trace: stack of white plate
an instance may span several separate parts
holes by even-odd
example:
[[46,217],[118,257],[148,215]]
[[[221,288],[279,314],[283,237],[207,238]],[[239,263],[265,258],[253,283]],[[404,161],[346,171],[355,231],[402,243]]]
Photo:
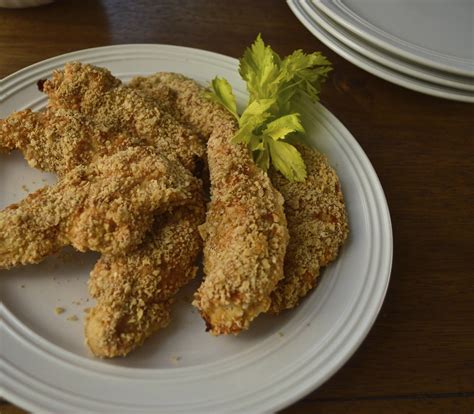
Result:
[[427,94],[449,99],[474,103],[474,0],[287,0],[290,8],[300,21],[320,40],[337,53],[354,64],[373,74],[396,84]]

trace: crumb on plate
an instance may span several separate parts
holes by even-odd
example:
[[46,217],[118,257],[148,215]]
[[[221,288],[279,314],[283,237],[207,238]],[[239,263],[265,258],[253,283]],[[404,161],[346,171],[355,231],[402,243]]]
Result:
[[58,316],[59,315],[65,312],[65,309],[62,307],[55,307],[55,312]]

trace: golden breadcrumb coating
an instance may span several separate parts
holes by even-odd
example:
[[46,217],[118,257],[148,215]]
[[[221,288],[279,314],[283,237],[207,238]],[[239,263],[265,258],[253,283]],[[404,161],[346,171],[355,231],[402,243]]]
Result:
[[[142,91],[132,90],[124,86],[106,70],[88,65],[68,64],[63,72],[56,72],[51,80],[41,85],[50,96],[49,107],[46,112],[34,113],[28,110],[19,112],[0,122],[0,149],[21,149],[31,166],[63,175],[78,165],[88,164],[100,156],[112,154],[122,149],[134,146],[151,145],[162,154],[179,159],[193,173],[198,174],[202,164],[201,160],[205,153],[205,146],[192,131],[182,126],[169,114],[160,108],[159,102]],[[111,357],[126,354],[139,345],[155,330],[168,324],[172,295],[171,291],[163,300],[160,292],[166,290],[166,286],[175,286],[174,291],[189,281],[195,275],[195,262],[201,248],[201,239],[196,227],[204,221],[204,204],[200,191],[196,191],[191,206],[179,207],[165,215],[166,219],[159,218],[141,246],[127,254],[106,255],[101,258],[92,273],[91,284],[91,293],[97,300],[97,307],[91,310],[86,321],[86,341],[95,355]],[[147,305],[152,306],[142,318],[132,312],[142,313],[143,309],[136,306],[136,295],[144,296],[142,291],[146,286],[148,298]],[[118,294],[124,291],[114,287],[116,283],[134,283],[138,288],[131,294]],[[147,280],[151,283],[141,285],[134,282]],[[126,335],[121,323],[126,320]],[[94,282],[100,278],[100,285]],[[123,310],[117,314],[117,307]]]
[[196,160],[204,156],[205,149],[197,137],[191,134],[189,129],[185,128],[169,114],[161,110],[156,104],[155,100],[148,98],[134,89],[124,85],[106,69],[76,62],[66,64],[63,70],[54,72],[51,79],[44,82],[43,89],[49,98],[48,107],[75,110],[95,123],[101,132],[110,135],[117,133],[139,138],[160,151],[167,154],[174,154],[190,172],[194,170]]
[[205,213],[202,199],[197,199],[195,204],[177,208],[157,218],[153,230],[143,244],[131,255],[102,256],[92,272],[89,284],[90,295],[97,299],[97,306],[88,313],[85,326],[86,340],[89,347],[96,356],[107,357],[124,356],[139,345],[157,330],[168,325],[173,298],[180,288],[193,279],[196,273],[196,256],[201,247],[201,241],[196,227],[203,222]]
[[130,85],[155,91],[154,97],[159,100],[163,91],[167,94],[162,100],[168,109],[187,125],[199,131],[203,137],[208,137],[208,160],[211,183],[211,201],[208,206],[206,221],[200,230],[204,240],[204,263],[205,279],[196,293],[194,304],[200,311],[212,334],[236,333],[248,328],[251,321],[259,314],[267,311],[270,305],[270,295],[283,275],[283,263],[288,237],[283,207],[283,198],[273,187],[267,175],[255,165],[246,147],[242,145],[234,145],[229,142],[237,127],[232,117],[219,106],[203,97],[202,88],[194,81],[177,74],[160,73],[147,78],[135,78]]
[[133,146],[146,146],[147,142],[136,135],[124,134],[120,132],[113,132],[101,131],[92,123],[90,119],[73,110],[50,108],[43,112],[34,112],[29,109],[14,113],[5,119],[0,121],[0,146],[7,150],[19,149],[31,166],[45,171],[54,172],[61,176],[68,172],[77,166],[89,164],[101,156],[110,155]]
[[271,313],[278,313],[283,310],[295,307],[306,294],[317,285],[320,269],[335,259],[348,234],[348,225],[346,211],[338,177],[335,171],[329,164],[327,158],[316,150],[301,145],[297,145],[307,167],[307,179],[303,182],[290,182],[281,174],[273,169],[269,172],[273,183],[279,190],[285,198],[285,213],[287,218],[290,237],[290,242],[287,249],[284,267],[285,277],[278,284],[276,289],[272,294]]
[[[158,218],[142,245],[128,254],[104,255],[91,273],[90,292],[97,300],[97,306],[89,312],[85,325],[86,342],[96,356],[111,357],[126,354],[139,345],[156,330],[169,324],[172,296],[195,275],[195,262],[201,248],[201,241],[197,228],[204,220],[204,203],[200,192],[195,192],[191,205],[180,207]],[[92,127],[85,133],[84,127],[80,132],[88,149],[79,151],[80,157],[76,155],[77,144],[82,145],[82,140],[77,138],[77,132],[70,133],[71,126],[61,126],[59,134],[54,135],[55,118],[52,123],[53,137],[46,142],[51,149],[51,140],[60,144],[52,150],[61,159],[72,158],[73,162],[88,162],[99,154],[112,153],[120,146],[152,145],[162,154],[180,160],[192,173],[199,173],[206,147],[191,130],[182,126],[168,113],[160,107],[155,99],[148,97],[146,92],[140,92],[124,86],[105,69],[75,63],[66,65],[63,71],[55,73],[52,79],[43,83],[44,90],[50,98],[48,111],[54,115],[65,112],[74,114],[75,119],[85,120]],[[59,163],[54,166],[54,171],[59,172],[62,166],[67,171],[71,166]],[[33,152],[37,158],[40,151],[36,145]],[[39,140],[27,140],[29,146]],[[47,161],[55,158],[46,153]],[[133,284],[132,292],[125,288]],[[166,291],[166,286],[174,287]]]
[[36,263],[67,244],[71,244],[80,251],[93,250],[105,253],[115,253],[124,252],[140,243],[155,214],[160,211],[165,211],[172,206],[182,205],[191,200],[198,189],[197,180],[188,173],[179,163],[171,161],[147,148],[131,148],[109,157],[105,157],[92,164],[75,168],[52,186],[47,186],[31,194],[21,202],[10,206],[0,212],[0,268],[8,268],[21,264]]
[[223,112],[221,107],[213,102],[203,98],[203,88],[195,81],[177,73],[161,72],[145,77],[137,77],[133,78],[129,85],[140,90],[146,91],[151,96],[167,111],[183,124],[187,126],[200,135],[202,139],[207,141],[212,133],[214,126],[222,122]]
[[[321,266],[325,266],[336,257],[340,247],[347,237],[348,231],[347,216],[337,174],[329,165],[326,158],[315,150],[305,147],[299,146],[308,171],[308,178],[303,182],[290,182],[277,172],[270,170],[270,176],[276,189],[281,192],[285,200],[285,211],[290,237],[285,260],[285,275],[272,295],[271,312],[278,313],[284,309],[294,307],[316,285]],[[176,73],[158,73],[147,77],[139,77],[132,80],[131,85],[151,91],[156,100],[160,100],[165,108],[184,124],[191,126],[204,138],[208,138],[212,132],[213,126],[219,123],[220,111],[215,103],[202,99],[202,88],[194,81]]]
[[[199,170],[199,159],[205,152],[201,140],[209,140],[209,155],[213,188],[209,212],[201,233],[206,243],[204,263],[207,278],[196,295],[195,304],[200,310],[214,334],[240,332],[259,313],[268,309],[274,313],[293,307],[316,284],[320,268],[334,259],[348,232],[347,219],[337,177],[324,156],[309,148],[300,148],[308,169],[308,179],[303,183],[292,183],[271,169],[270,179],[286,200],[285,211],[291,237],[284,263],[285,276],[282,280],[282,264],[264,259],[278,256],[278,246],[272,243],[272,234],[287,243],[285,216],[280,213],[271,218],[262,212],[276,206],[281,210],[281,197],[258,168],[248,168],[249,155],[243,147],[230,145],[227,140],[235,133],[235,122],[221,107],[203,98],[202,89],[195,81],[173,73],[163,73],[134,79],[128,88],[104,69],[72,62],[43,85],[50,98],[49,109],[43,113],[21,111],[0,122],[0,150],[21,149],[30,165],[63,175],[75,167],[93,162],[103,155],[109,155],[128,147],[151,145],[170,158],[177,158],[192,172]],[[187,205],[175,208],[155,217],[154,225],[141,245],[130,251],[103,255],[92,272],[89,287],[91,295],[97,299],[97,306],[90,311],[86,320],[86,341],[94,354],[103,357],[125,355],[138,346],[150,335],[169,323],[174,293],[195,276],[195,260],[201,245],[197,227],[203,221],[204,211],[201,191],[191,191],[192,198]],[[244,267],[249,262],[256,263],[256,268]],[[0,232],[0,268],[2,241]],[[271,272],[264,272],[268,262]]]
[[204,243],[204,264],[205,278],[195,295],[194,305],[198,308],[213,334],[237,333],[244,329],[248,329],[250,322],[261,313],[267,311],[270,305],[270,295],[278,282],[283,276],[283,264],[288,238],[285,216],[283,210],[283,198],[279,192],[274,189],[267,175],[255,165],[246,147],[242,145],[234,145],[229,142],[236,131],[236,127],[232,119],[223,117],[221,123],[215,126],[208,142],[208,159],[211,183],[211,200],[209,204],[205,224],[200,228]]

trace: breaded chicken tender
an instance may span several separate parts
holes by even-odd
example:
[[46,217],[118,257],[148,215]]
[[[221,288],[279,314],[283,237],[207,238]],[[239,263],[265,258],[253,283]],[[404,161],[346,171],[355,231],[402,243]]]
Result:
[[88,312],[85,330],[87,344],[96,356],[107,357],[124,356],[141,344],[148,337],[161,328],[166,327],[170,320],[171,305],[177,292],[195,276],[197,270],[196,261],[196,253],[201,249],[201,241],[197,232],[197,226],[203,222],[205,214],[203,201],[198,199],[196,203],[177,208],[157,218],[152,230],[143,244],[134,253],[127,255],[103,255],[92,272],[89,282],[89,290],[92,297],[96,298],[98,305]]
[[271,168],[270,173],[272,181],[285,198],[285,212],[289,226],[290,242],[286,253],[284,269],[285,277],[278,284],[276,289],[272,294],[272,303],[270,311],[277,314],[284,310],[295,307],[306,294],[317,285],[321,269],[335,259],[348,234],[348,225],[346,211],[338,177],[335,171],[329,164],[327,158],[316,150],[302,145],[296,145],[307,166],[307,179],[303,182],[290,182],[280,173]]
[[[201,228],[204,243],[204,263],[205,279],[195,295],[194,305],[199,309],[212,334],[223,334],[236,333],[248,328],[251,321],[262,312],[266,312],[271,304],[270,295],[283,275],[283,261],[288,240],[282,195],[274,189],[267,175],[255,165],[246,147],[229,143],[237,127],[232,117],[219,106],[206,100],[202,94],[202,89],[193,81],[176,74],[157,74],[147,79],[137,78],[130,83],[135,87],[155,91],[155,98],[161,100],[181,121],[201,132],[201,136],[208,137],[208,160],[211,183],[211,201],[209,205],[205,224]],[[164,90],[168,95],[159,99]],[[171,89],[176,95],[170,94],[167,88]]]
[[56,173],[61,176],[78,166],[89,164],[101,156],[110,155],[122,150],[132,147],[150,145],[147,141],[136,135],[126,133],[101,131],[92,123],[90,119],[73,110],[50,108],[43,112],[34,112],[29,109],[17,112],[0,121],[0,147],[5,151],[20,149],[30,166],[46,171]]
[[75,168],[52,186],[47,186],[31,194],[21,202],[10,206],[0,212],[0,268],[8,268],[22,264],[38,263],[46,256],[69,244],[81,251],[93,250],[105,253],[115,254],[129,250],[141,242],[156,213],[184,204],[193,198],[193,194],[198,190],[197,180],[193,177],[179,164],[159,155],[147,148],[132,148],[108,157],[101,158],[92,164]]
[[214,127],[222,122],[223,116],[227,119],[227,114],[223,115],[223,111],[219,105],[204,98],[203,94],[204,90],[197,82],[182,75],[177,73],[165,72],[161,72],[145,77],[137,77],[133,78],[129,85],[138,90],[146,92],[149,96],[154,98],[164,110],[173,115],[177,120],[197,133],[203,140],[207,141],[212,133]]
[[268,176],[255,165],[246,147],[242,145],[234,145],[229,142],[237,130],[231,118],[223,118],[220,124],[216,125],[208,141],[208,157],[211,185],[211,200],[209,204],[205,223],[201,228],[204,244],[204,266],[205,278],[195,295],[194,305],[199,309],[210,331],[214,334],[236,334],[249,327],[251,321],[261,313],[267,311],[270,305],[270,295],[276,285],[283,277],[283,264],[288,238],[288,234],[283,207],[283,198],[279,192],[273,188]]
[[63,70],[54,72],[51,78],[45,81],[43,85],[43,90],[49,97],[48,107],[52,108],[74,110],[93,122],[100,131],[108,136],[116,133],[129,137],[136,137],[166,154],[173,154],[189,171],[194,171],[196,161],[204,156],[205,149],[200,141],[188,129],[184,127],[169,114],[161,110],[152,99],[130,87],[124,85],[106,69],[87,64],[75,63],[67,63]]

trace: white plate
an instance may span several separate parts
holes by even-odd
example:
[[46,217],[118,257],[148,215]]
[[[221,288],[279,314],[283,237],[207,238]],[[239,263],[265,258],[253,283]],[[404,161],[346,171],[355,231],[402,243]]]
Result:
[[[70,322],[65,319],[74,313],[81,317],[87,295],[86,284],[88,274],[97,256],[75,254],[71,251],[38,265],[1,272],[2,318],[1,339],[3,391],[6,398],[29,410],[51,412],[199,412],[268,412],[283,408],[318,387],[340,368],[354,352],[368,333],[382,304],[389,281],[392,257],[392,235],[389,213],[383,191],[371,164],[354,138],[328,110],[318,104],[304,107],[304,117],[311,142],[328,156],[340,177],[349,214],[351,234],[337,261],[326,269],[320,286],[296,309],[278,317],[264,316],[258,318],[249,331],[235,337],[212,337],[204,332],[204,324],[189,303],[179,300],[176,306],[172,324],[126,358],[110,360],[95,360],[84,347],[81,322]],[[245,99],[244,87],[237,74],[237,60],[210,52],[167,45],[122,45],[79,51],[44,61],[15,73],[4,80],[5,99],[0,110],[0,118],[13,111],[28,107],[39,109],[45,104],[45,98],[36,88],[37,80],[48,76],[67,61],[77,60],[107,67],[125,81],[138,74],[148,74],[158,71],[177,71],[205,83],[216,75],[224,76],[235,86],[240,103]],[[20,155],[0,156],[0,208],[23,197],[25,184],[30,189],[39,185],[45,175],[27,167]],[[55,306],[68,308],[65,314],[55,315]],[[186,293],[191,294],[197,282]],[[81,301],[80,307],[71,301]]]
[[314,0],[315,4],[341,25],[372,43],[391,52],[426,66],[461,75],[474,77],[474,1],[468,0]]
[[387,53],[382,49],[376,47],[341,26],[322,11],[315,7],[316,3],[307,3],[312,8],[308,11],[316,23],[317,23],[329,33],[343,43],[354,50],[372,60],[403,73],[416,78],[433,83],[467,91],[474,91],[474,78],[463,77],[432,69],[411,62],[398,56]]
[[310,1],[302,0],[286,0],[289,6],[295,15],[310,32],[335,52],[352,63],[374,75],[398,85],[426,94],[443,98],[466,102],[474,102],[474,93],[444,86],[415,78],[397,71],[390,67],[385,66],[359,53],[342,42],[332,35],[319,24],[311,13],[314,13],[313,5]]

